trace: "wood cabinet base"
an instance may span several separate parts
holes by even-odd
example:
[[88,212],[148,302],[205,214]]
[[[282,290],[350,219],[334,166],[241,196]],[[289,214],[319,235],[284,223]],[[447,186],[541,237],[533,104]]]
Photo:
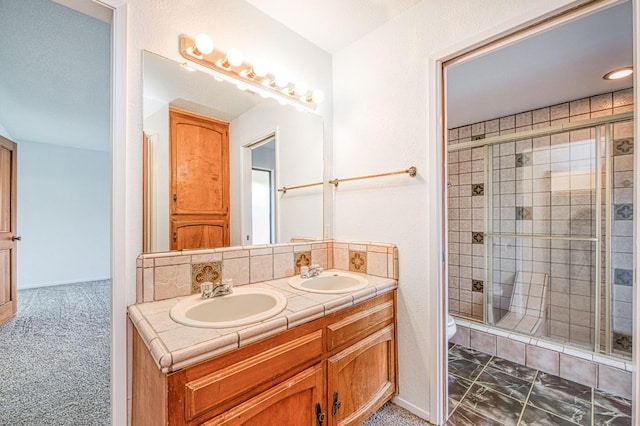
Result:
[[161,373],[137,331],[133,326],[133,378],[132,425],[308,425],[313,426],[358,425],[397,393],[396,290],[284,332],[169,374]]

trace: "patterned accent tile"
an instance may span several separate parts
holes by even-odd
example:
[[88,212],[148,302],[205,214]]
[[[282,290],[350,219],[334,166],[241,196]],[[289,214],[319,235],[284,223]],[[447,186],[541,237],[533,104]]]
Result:
[[472,243],[475,244],[483,244],[484,242],[484,233],[482,232],[472,232]]
[[192,278],[191,283],[191,294],[199,293],[201,291],[200,286],[203,282],[216,282],[220,280],[222,276],[222,262],[220,261],[213,262],[195,263],[191,265],[191,274]]
[[632,336],[624,333],[617,332],[613,332],[613,338],[614,348],[621,351],[631,353],[632,347]]
[[364,251],[349,250],[349,271],[363,273],[367,273],[367,253]]
[[516,209],[516,220],[533,220],[533,207],[517,206]]
[[472,291],[477,292],[483,292],[483,281],[481,280],[472,280]]
[[472,184],[472,196],[480,196],[484,195],[484,184]]
[[633,220],[633,204],[614,204],[614,220]]
[[300,267],[303,266],[307,266],[311,265],[311,251],[301,251],[303,252],[299,252],[295,253],[294,260],[294,269],[295,275],[301,274],[300,273]]
[[629,269],[614,268],[614,284],[629,286],[633,286],[633,271]]
[[624,139],[613,140],[613,147],[614,155],[619,155],[634,154],[634,138],[626,138]]
[[482,135],[476,135],[471,137],[472,142],[473,141],[485,139],[485,134],[480,134]]
[[531,153],[527,152],[522,152],[524,153],[516,153],[515,156],[515,167],[520,167],[531,166],[532,162]]

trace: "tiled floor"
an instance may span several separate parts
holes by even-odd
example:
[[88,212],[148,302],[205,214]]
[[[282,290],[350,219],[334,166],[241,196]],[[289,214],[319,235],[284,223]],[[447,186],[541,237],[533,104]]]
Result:
[[602,425],[623,426],[631,425],[631,401],[621,398],[536,370],[516,364],[506,360],[456,345],[450,345],[449,354],[449,409],[450,415],[447,424],[451,426],[526,425],[579,425],[598,426]]

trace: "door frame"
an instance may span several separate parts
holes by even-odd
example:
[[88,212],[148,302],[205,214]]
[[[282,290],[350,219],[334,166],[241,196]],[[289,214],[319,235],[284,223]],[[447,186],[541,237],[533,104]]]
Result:
[[[448,364],[447,357],[446,318],[448,310],[447,269],[447,199],[443,196],[446,192],[446,130],[444,64],[463,55],[484,53],[501,46],[505,37],[522,36],[527,33],[537,33],[550,26],[557,26],[562,20],[553,19],[549,24],[544,22],[580,6],[579,14],[583,14],[622,2],[621,0],[577,0],[550,11],[542,5],[533,8],[521,16],[506,21],[492,30],[458,43],[429,57],[428,63],[429,111],[429,141],[429,157],[436,166],[429,170],[429,192],[436,197],[436,205],[440,206],[428,220],[429,233],[437,243],[429,260],[429,281],[439,283],[428,288],[430,312],[427,317],[433,325],[430,329],[430,340],[436,342],[436,350],[430,353],[428,359],[428,368],[436,373],[430,381],[430,421],[436,424],[444,424],[448,410],[447,405],[447,376]],[[633,322],[633,346],[632,401],[640,399],[640,343],[638,338],[640,330],[640,313],[635,308]],[[637,52],[640,33],[640,0],[631,0],[633,7],[633,28],[634,52]],[[639,79],[637,71],[634,76],[634,128],[636,135],[640,135],[638,83]],[[633,304],[640,307],[640,290],[638,286],[638,272],[640,265],[640,256],[636,256],[634,268]],[[634,251],[640,253],[640,220],[634,217]],[[640,155],[635,155],[634,182],[640,182]],[[635,422],[640,418],[640,404],[633,404],[632,415]],[[634,205],[640,201],[640,185],[634,185]],[[634,54],[633,66],[636,71],[640,70],[640,55]]]

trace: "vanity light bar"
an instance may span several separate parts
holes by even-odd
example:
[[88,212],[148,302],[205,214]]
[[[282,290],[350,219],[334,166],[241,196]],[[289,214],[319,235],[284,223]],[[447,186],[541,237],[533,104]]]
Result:
[[288,104],[298,108],[315,110],[320,102],[324,99],[324,95],[320,90],[310,91],[304,86],[305,93],[299,94],[296,90],[301,91],[301,84],[288,83],[282,87],[276,85],[276,75],[266,72],[256,72],[256,67],[241,60],[237,62],[229,60],[229,53],[235,53],[234,48],[226,53],[214,48],[208,53],[202,52],[195,48],[196,40],[186,35],[180,35],[180,53],[184,58],[207,68],[229,81],[236,84],[239,88],[244,85],[244,90],[248,89],[264,97],[270,97],[283,104]]

